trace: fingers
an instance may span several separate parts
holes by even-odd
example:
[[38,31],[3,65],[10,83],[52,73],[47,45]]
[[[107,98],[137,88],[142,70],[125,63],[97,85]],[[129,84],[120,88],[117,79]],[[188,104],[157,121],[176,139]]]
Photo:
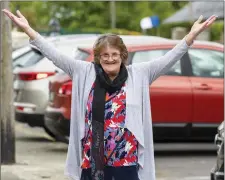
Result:
[[202,23],[201,22],[203,18],[203,15],[201,15],[196,22],[198,23]]
[[23,18],[24,18],[24,17],[20,11],[18,9],[16,12],[18,16],[18,17]]
[[4,12],[10,12],[6,9],[1,10]]
[[210,20],[214,19],[218,17],[215,15],[213,15],[209,17],[206,21],[207,22],[212,21]]
[[208,27],[209,26],[216,20],[217,16],[215,15],[213,15],[209,17],[203,24],[204,27]]
[[[215,15],[213,15],[209,17],[203,24],[205,26],[207,26],[210,22],[210,24],[215,21],[215,19],[218,17]],[[201,23],[203,19],[203,16],[201,15],[196,22],[199,23]]]
[[216,17],[211,18],[206,24],[207,27],[211,25],[212,23],[213,25],[213,23],[216,19],[218,17],[214,16]]
[[12,13],[9,11],[5,9],[1,10],[11,19],[13,19],[17,17]]
[[1,10],[7,15],[11,15],[12,13],[6,9]]

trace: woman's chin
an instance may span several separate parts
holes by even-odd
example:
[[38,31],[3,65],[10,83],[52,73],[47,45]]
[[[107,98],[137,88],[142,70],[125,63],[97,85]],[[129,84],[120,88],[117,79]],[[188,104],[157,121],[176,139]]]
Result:
[[116,76],[118,74],[116,70],[113,70],[105,72],[110,76]]
[[108,68],[103,70],[105,71],[105,72],[110,75],[116,75],[118,72],[119,71],[115,68]]
[[112,80],[119,74],[114,71],[107,71],[106,73],[108,77]]

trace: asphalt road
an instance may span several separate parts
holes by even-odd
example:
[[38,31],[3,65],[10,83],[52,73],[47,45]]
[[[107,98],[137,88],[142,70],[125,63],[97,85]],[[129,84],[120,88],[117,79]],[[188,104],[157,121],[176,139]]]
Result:
[[[214,164],[216,160],[216,146],[212,143],[187,143],[155,143],[155,152],[156,174],[158,180],[174,180],[178,179],[187,180],[209,180],[210,171]],[[49,166],[53,168],[59,174],[63,174],[64,163],[66,159],[67,145],[63,143],[55,142],[47,135],[43,129],[39,128],[32,128],[24,124],[16,123],[16,140],[17,162],[20,164],[34,165],[38,166],[42,166],[43,162],[45,163],[46,167]],[[48,174],[38,173],[42,178],[49,179],[54,178],[50,171]]]

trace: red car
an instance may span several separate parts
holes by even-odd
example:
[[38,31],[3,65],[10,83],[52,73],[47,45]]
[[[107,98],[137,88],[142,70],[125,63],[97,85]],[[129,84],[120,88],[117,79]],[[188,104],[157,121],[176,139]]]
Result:
[[[193,45],[183,57],[172,67],[168,73],[160,77],[150,86],[154,139],[157,140],[209,140],[213,140],[218,126],[224,119],[224,56],[223,52],[224,46],[220,44],[206,41],[196,41]],[[45,124],[56,136],[58,140],[64,141],[68,142],[70,117],[72,82],[68,76],[66,74],[55,77],[49,84],[50,96],[50,101],[45,114]],[[129,55],[128,60],[128,64],[138,63],[151,60],[163,55],[176,45],[178,41],[173,40],[165,42],[151,43],[141,46],[128,46]],[[92,61],[93,58],[92,49],[80,48],[80,53],[83,60]]]

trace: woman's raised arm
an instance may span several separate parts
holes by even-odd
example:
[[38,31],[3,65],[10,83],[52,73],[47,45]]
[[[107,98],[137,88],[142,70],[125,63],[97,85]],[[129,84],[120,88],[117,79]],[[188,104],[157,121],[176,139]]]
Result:
[[57,49],[54,45],[49,42],[31,27],[30,26],[27,20],[21,13],[18,9],[17,12],[16,10],[17,16],[5,9],[1,11],[3,11],[5,15],[6,15],[20,28],[30,37],[30,43],[35,46],[40,50],[42,54],[54,63],[54,64],[65,72],[72,77],[74,72],[75,68],[80,68],[76,66],[88,64],[84,61],[81,62],[76,60],[71,57],[64,54]]
[[188,49],[192,44],[195,39],[199,34],[210,26],[216,20],[216,16],[214,15],[210,17],[207,20],[202,23],[201,22],[204,16],[200,16],[199,18],[193,25],[190,32],[171,50],[164,55],[154,60],[151,60],[147,62],[135,64],[136,68],[138,68],[140,72],[145,72],[143,73],[149,76],[149,84],[150,84],[160,76],[168,72],[171,67],[188,51]]

